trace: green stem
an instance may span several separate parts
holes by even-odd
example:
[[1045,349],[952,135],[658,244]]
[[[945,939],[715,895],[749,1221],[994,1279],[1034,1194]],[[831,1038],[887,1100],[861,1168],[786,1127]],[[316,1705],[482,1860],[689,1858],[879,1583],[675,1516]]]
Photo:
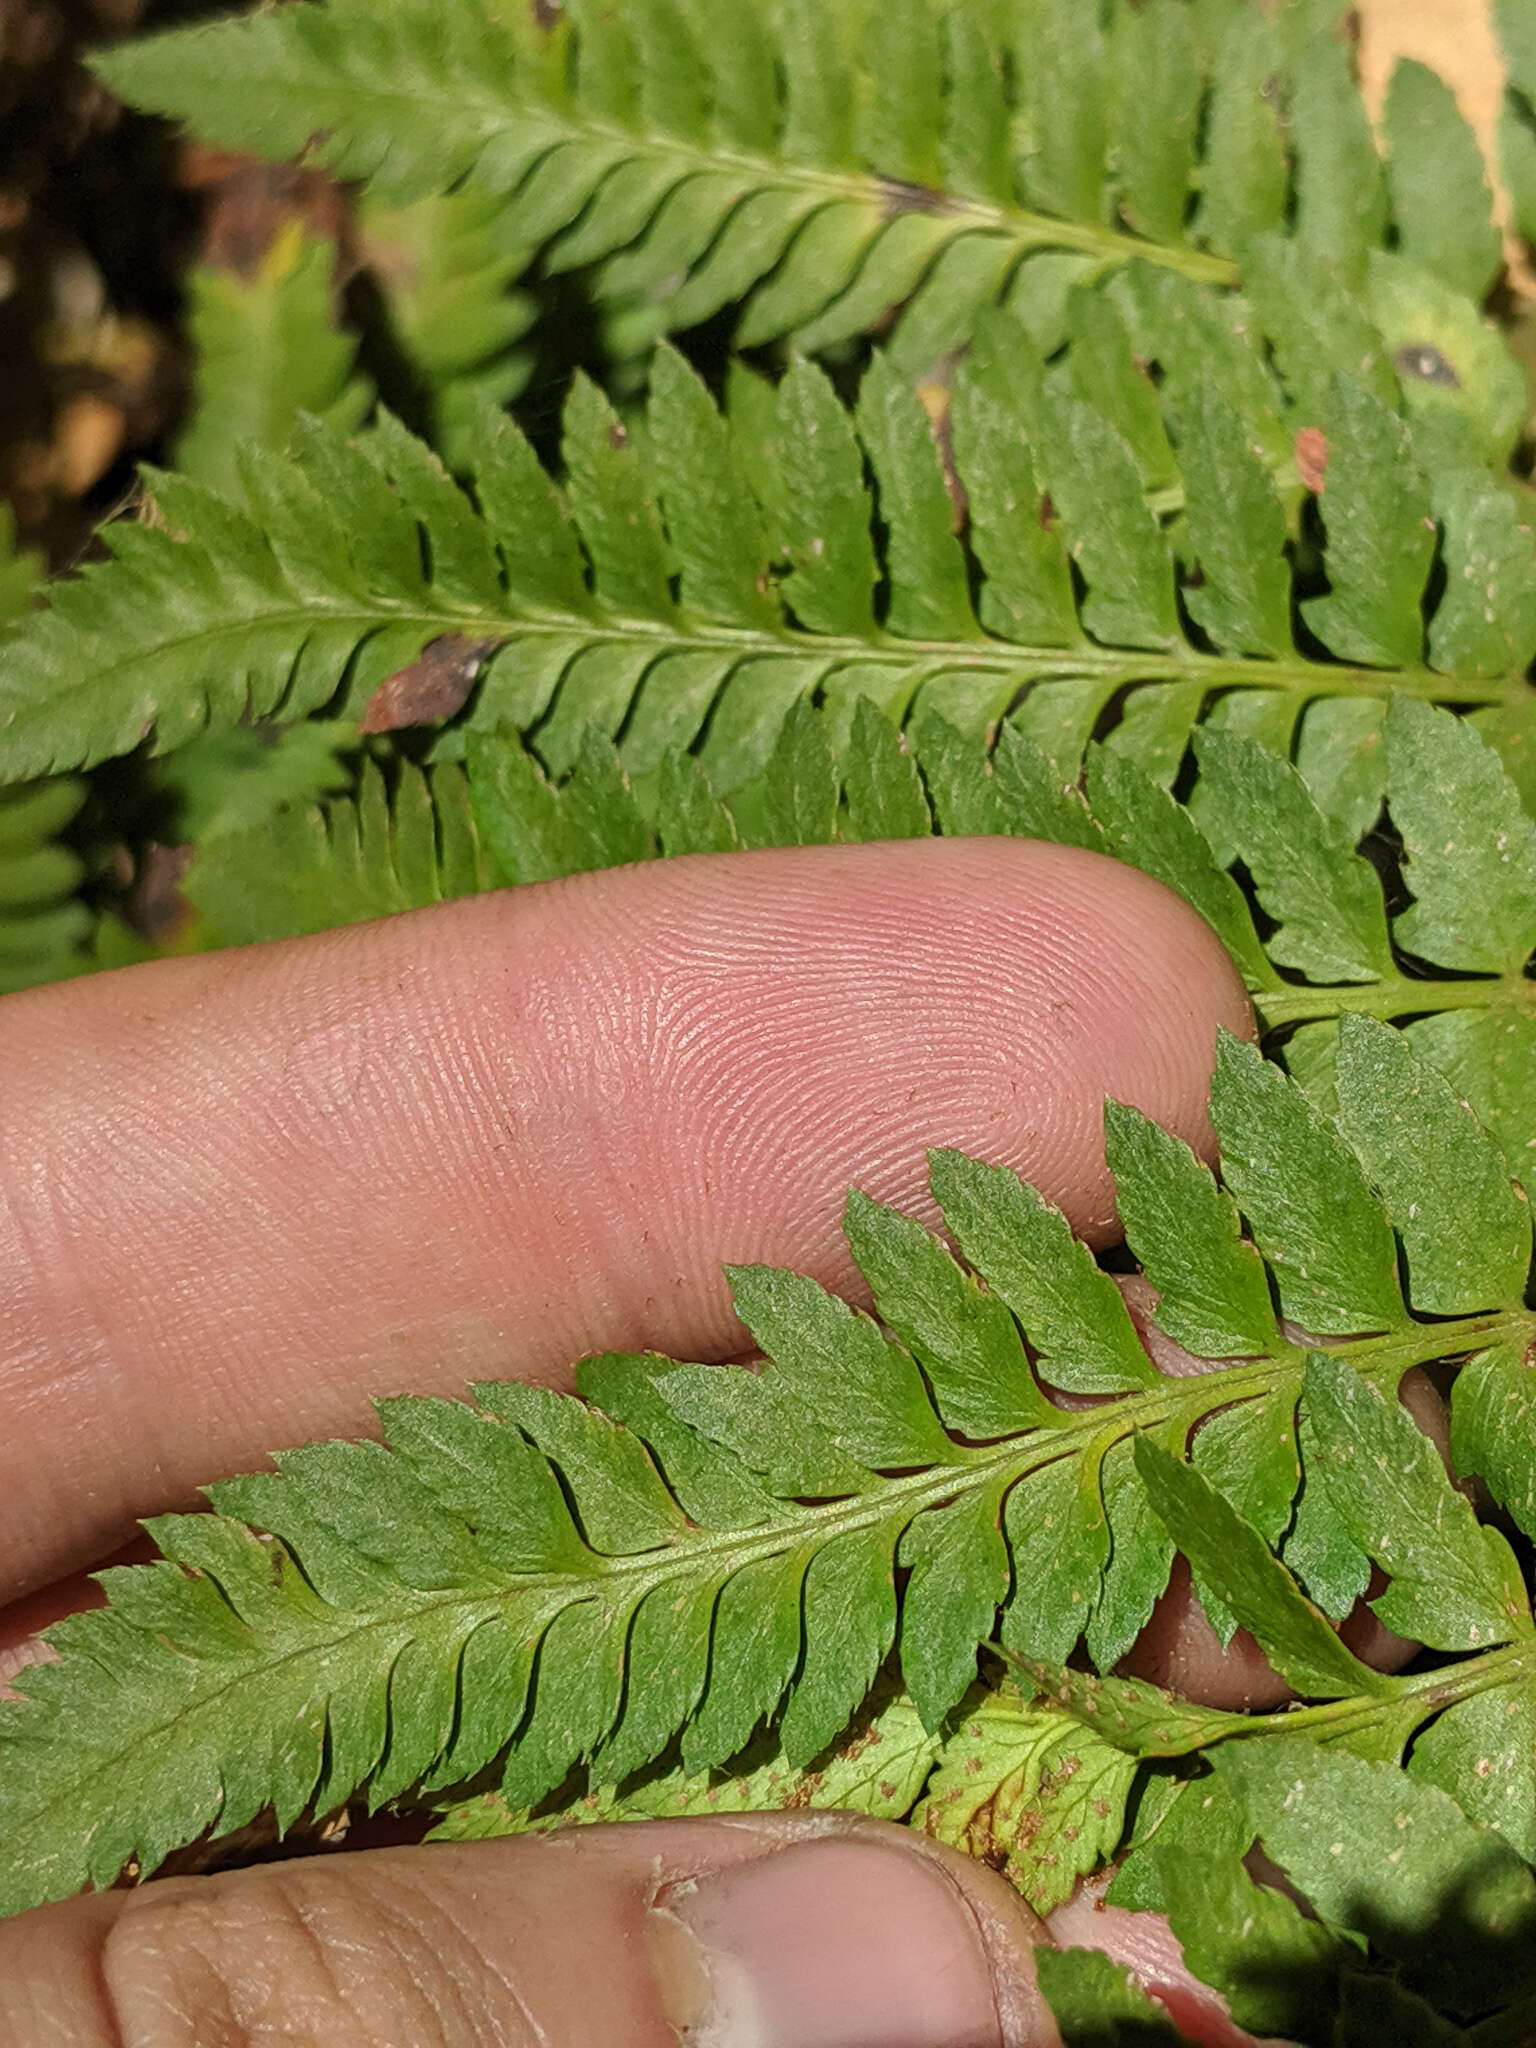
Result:
[[1420,979],[1397,974],[1369,984],[1320,988],[1285,987],[1253,992],[1253,1000],[1268,1031],[1306,1021],[1334,1018],[1345,1012],[1354,1012],[1385,1020],[1410,1014],[1491,1007],[1511,1003],[1536,1009],[1536,984],[1521,971],[1503,975],[1463,979]]
[[[1061,1424],[965,1453],[960,1462],[885,1481],[870,1492],[803,1509],[789,1522],[692,1539],[671,1552],[651,1551],[604,1559],[596,1571],[544,1583],[566,1585],[574,1598],[601,1580],[612,1584],[640,1574],[647,1582],[718,1567],[732,1571],[810,1540],[817,1545],[897,1519],[904,1525],[923,1511],[992,1487],[1002,1490],[1067,1456],[1175,1421],[1190,1428],[1207,1413],[1282,1388],[1299,1390],[1309,1347],[1285,1344],[1269,1357],[1193,1379],[1172,1379],[1104,1406],[1061,1413]],[[1536,1315],[1522,1311],[1499,1311],[1437,1324],[1422,1324],[1329,1347],[1332,1353],[1372,1378],[1396,1379],[1409,1365],[1447,1359],[1506,1340],[1528,1343],[1536,1336]]]
[[1367,1727],[1399,1717],[1416,1725],[1444,1708],[1488,1690],[1536,1678],[1536,1642],[1528,1637],[1450,1665],[1389,1681],[1392,1691],[1375,1698],[1358,1697],[1281,1710],[1244,1719],[1232,1733],[1238,1740],[1267,1733],[1313,1733],[1326,1740],[1341,1740]]

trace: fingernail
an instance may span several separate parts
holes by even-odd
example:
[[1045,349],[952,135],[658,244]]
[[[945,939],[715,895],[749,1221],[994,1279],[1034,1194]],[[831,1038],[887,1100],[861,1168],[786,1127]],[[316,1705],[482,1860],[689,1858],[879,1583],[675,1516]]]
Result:
[[867,1842],[824,1840],[790,1846],[769,1856],[667,1888],[648,1915],[648,1932],[667,2017],[685,2048],[1001,2048],[1002,2033],[986,1950],[974,1913],[942,1867],[921,1854]]

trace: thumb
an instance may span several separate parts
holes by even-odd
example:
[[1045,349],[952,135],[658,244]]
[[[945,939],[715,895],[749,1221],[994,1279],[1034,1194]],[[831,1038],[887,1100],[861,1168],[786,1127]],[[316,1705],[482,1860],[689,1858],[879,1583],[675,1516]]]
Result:
[[336,2048],[712,2048],[1060,2048],[1056,2028],[1036,1987],[1031,1949],[1044,1930],[1002,1878],[908,1831],[843,1813],[651,1822],[496,1841],[368,1852],[160,1883],[38,1910],[0,1926],[0,2041],[168,2048],[320,2039]]

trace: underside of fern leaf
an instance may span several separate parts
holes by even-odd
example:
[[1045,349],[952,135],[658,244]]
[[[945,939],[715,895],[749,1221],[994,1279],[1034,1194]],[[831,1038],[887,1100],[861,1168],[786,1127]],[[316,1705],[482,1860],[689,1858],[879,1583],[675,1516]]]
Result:
[[[178,475],[151,476],[157,523],[104,530],[115,560],[55,589],[51,609],[13,639],[0,674],[0,764],[11,777],[94,763],[152,736],[169,748],[213,718],[297,716],[339,701],[362,711],[376,687],[439,638],[499,652],[467,715],[470,725],[531,727],[552,770],[568,768],[589,725],[618,736],[629,773],[651,774],[669,745],[695,742],[720,794],[760,768],[789,704],[811,694],[979,727],[1031,692],[1053,758],[1071,754],[1116,706],[1126,744],[1170,781],[1190,727],[1218,693],[1256,688],[1287,732],[1310,699],[1403,691],[1457,703],[1523,707],[1536,632],[1532,534],[1510,485],[1465,461],[1425,469],[1407,421],[1380,395],[1324,364],[1327,479],[1315,507],[1283,473],[1284,407],[1267,373],[1239,346],[1201,361],[1206,386],[1163,385],[1164,411],[1133,367],[1130,333],[1110,299],[1093,299],[1132,382],[1105,410],[1063,387],[1018,323],[1000,314],[985,322],[953,393],[954,472],[949,485],[917,394],[878,358],[850,416],[818,369],[800,363],[775,391],[744,373],[724,415],[680,356],[658,354],[642,447],[592,386],[578,379],[565,414],[563,495],[504,416],[484,414],[475,507],[425,449],[389,418],[355,444],[311,421],[286,457],[252,446],[242,456],[243,510]],[[964,492],[965,530],[958,533],[950,489]],[[1448,573],[1435,594],[1436,535]]]
[[[732,1765],[770,1723],[787,1769],[800,1770],[837,1741],[886,1673],[898,1670],[925,1731],[941,1731],[976,1681],[978,1648],[994,1637],[1129,1754],[1207,1745],[1245,1727],[1129,1688],[1098,1709],[1060,1668],[1078,1640],[1106,1674],[1129,1648],[1166,1583],[1175,1543],[1327,1722],[1351,1699],[1405,1737],[1448,1693],[1376,1677],[1326,1627],[1364,1591],[1373,1560],[1391,1576],[1382,1617],[1440,1650],[1499,1658],[1484,1683],[1527,1681],[1532,1628],[1519,1571],[1504,1539],[1478,1524],[1391,1396],[1409,1365],[1476,1355],[1456,1393],[1464,1459],[1514,1505],[1530,1476],[1530,1436],[1514,1446],[1493,1425],[1510,1367],[1536,1331],[1525,1306],[1531,1223],[1494,1144],[1448,1087],[1390,1027],[1354,1018],[1341,1043],[1336,1123],[1247,1046],[1223,1041],[1212,1100],[1227,1189],[1182,1145],[1127,1108],[1105,1112],[1129,1239],[1155,1289],[1162,1328],[1223,1368],[1193,1380],[1158,1376],[1115,1286],[1052,1208],[1006,1171],[936,1152],[932,1188],[969,1271],[915,1223],[853,1194],[845,1228],[876,1301],[877,1323],[794,1274],[748,1267],[731,1274],[738,1313],[767,1358],[760,1371],[609,1355],[580,1368],[581,1400],[507,1382],[477,1388],[478,1406],[407,1398],[379,1404],[385,1443],[318,1444],[280,1456],[276,1472],[212,1486],[213,1515],[165,1516],[149,1525],[165,1561],[103,1574],[110,1605],[49,1632],[60,1660],[24,1674],[25,1703],[0,1710],[0,1821],[8,1846],[4,1911],[157,1867],[173,1848],[271,1809],[280,1831],[346,1804],[444,1798],[492,1773],[506,1809],[534,1808],[583,1766],[594,1786],[617,1785],[658,1765],[693,1775]],[[1433,1525],[1385,1524],[1347,1448],[1375,1434]],[[1291,1341],[1297,1326],[1330,1343],[1326,1358]],[[1109,1399],[1061,1407],[1053,1392]]]
[[113,89],[222,143],[283,159],[323,134],[322,160],[399,198],[467,183],[506,200],[521,240],[557,270],[587,269],[600,300],[633,313],[639,332],[692,327],[745,300],[735,339],[745,347],[787,336],[813,351],[870,331],[893,307],[908,304],[894,347],[902,363],[920,369],[963,340],[977,309],[1008,295],[1050,317],[1068,282],[1138,255],[1190,278],[1234,282],[1252,236],[1283,227],[1349,285],[1391,229],[1400,248],[1475,299],[1486,291],[1501,257],[1475,144],[1444,87],[1420,67],[1404,67],[1389,113],[1387,165],[1380,164],[1335,26],[1342,7],[1283,8],[1274,19],[1242,0],[1197,8],[1179,0],[1100,7],[1040,0],[1009,9],[900,0],[896,12],[858,0],[745,9],[731,0],[642,0],[619,11],[582,0],[549,16],[490,0],[330,0],[140,41],[98,60]]

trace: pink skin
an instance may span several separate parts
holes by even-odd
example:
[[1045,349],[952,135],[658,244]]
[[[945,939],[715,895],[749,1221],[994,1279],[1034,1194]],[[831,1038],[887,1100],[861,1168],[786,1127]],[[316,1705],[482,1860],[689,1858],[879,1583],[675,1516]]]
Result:
[[1217,1025],[1252,1031],[1231,963],[1196,916],[1146,877],[1096,856],[998,838],[704,857],[571,879],[274,947],[165,963],[9,999],[0,1014],[0,1290],[8,1309],[0,1352],[0,1597],[16,1597],[110,1552],[143,1514],[190,1502],[200,1481],[254,1465],[275,1445],[370,1428],[369,1394],[459,1391],[470,1377],[513,1373],[555,1384],[589,1350],[653,1347],[686,1357],[727,1358],[743,1348],[720,1269],[725,1260],[789,1265],[853,1291],[838,1220],[849,1184],[929,1218],[924,1148],[954,1145],[1023,1171],[1097,1244],[1115,1232],[1099,1105],[1114,1092],[1210,1151],[1204,1103]]
[[1193,1975],[1184,1960],[1182,1950],[1163,1915],[1108,1906],[1102,1900],[1114,1874],[1111,1869],[1081,1883],[1069,1901],[1046,1917],[1046,1930],[1055,1947],[1098,1949],[1124,1965],[1141,1987],[1161,2005],[1185,2039],[1204,2048],[1285,2048],[1285,2044],[1261,2041],[1236,2025],[1222,1996]]

